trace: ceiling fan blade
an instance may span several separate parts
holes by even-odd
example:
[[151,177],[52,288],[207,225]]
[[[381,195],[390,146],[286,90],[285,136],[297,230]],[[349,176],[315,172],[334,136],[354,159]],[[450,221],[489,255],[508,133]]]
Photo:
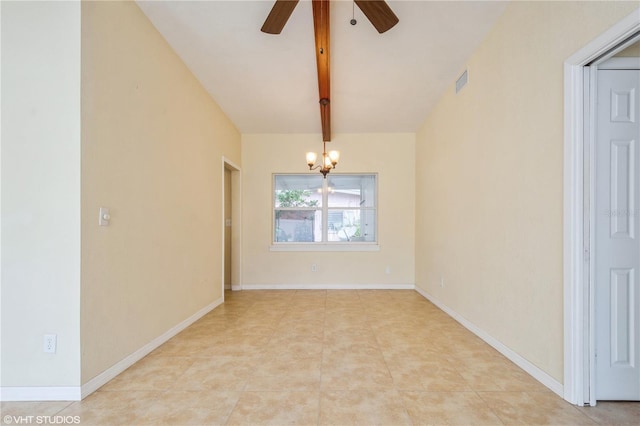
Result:
[[297,4],[299,0],[276,0],[276,1],[265,21],[261,29],[262,32],[273,34],[280,34]]
[[355,2],[379,33],[384,33],[396,25],[400,21],[384,0],[355,0]]
[[330,95],[330,0],[312,0],[317,69],[318,78],[319,96],[323,141],[331,141]]

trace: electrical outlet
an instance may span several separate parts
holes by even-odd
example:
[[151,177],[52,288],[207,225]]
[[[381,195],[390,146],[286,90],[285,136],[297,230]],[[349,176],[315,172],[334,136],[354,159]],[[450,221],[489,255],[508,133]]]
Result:
[[312,264],[311,267],[311,272],[317,272],[317,264]]
[[43,349],[45,353],[56,353],[57,343],[57,338],[56,334],[45,334],[44,337],[44,345]]

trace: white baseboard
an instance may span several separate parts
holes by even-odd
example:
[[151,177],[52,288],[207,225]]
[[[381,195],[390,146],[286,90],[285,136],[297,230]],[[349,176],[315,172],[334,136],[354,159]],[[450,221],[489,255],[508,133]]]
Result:
[[269,284],[242,284],[242,290],[411,290],[415,289],[415,284],[281,284],[277,285]]
[[78,401],[85,398],[132,365],[209,312],[224,302],[222,297],[201,309],[188,318],[178,324],[106,370],[83,385],[75,387],[0,387],[0,401]]
[[131,354],[89,381],[82,386],[81,398],[83,399],[114,378],[135,363],[147,355],[167,341],[192,324],[224,302],[223,298],[220,298],[201,309],[186,319]]
[[53,386],[51,387],[0,387],[0,401],[79,401],[81,398],[81,386],[71,387],[57,387]]
[[562,398],[564,397],[563,385],[548,374],[533,364],[475,325],[454,311],[421,288],[416,285],[415,290],[424,297],[446,313],[470,331],[480,338],[522,369],[545,386]]

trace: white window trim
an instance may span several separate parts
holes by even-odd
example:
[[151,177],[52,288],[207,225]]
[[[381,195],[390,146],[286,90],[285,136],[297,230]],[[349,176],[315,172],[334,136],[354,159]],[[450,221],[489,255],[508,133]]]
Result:
[[294,251],[303,252],[315,252],[313,251],[328,252],[330,251],[337,252],[341,251],[346,252],[368,252],[379,251],[380,247],[378,243],[359,242],[327,243],[318,242],[314,243],[284,243],[272,244],[270,247],[270,251],[279,252],[290,252]]

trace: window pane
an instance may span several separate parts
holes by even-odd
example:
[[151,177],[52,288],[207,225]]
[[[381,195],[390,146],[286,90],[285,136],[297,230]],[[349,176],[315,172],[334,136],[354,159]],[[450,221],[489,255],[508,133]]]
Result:
[[330,175],[327,177],[328,189],[328,207],[348,207],[352,208],[369,207],[375,207],[375,175]]
[[375,241],[375,209],[329,209],[327,219],[327,227],[328,241],[333,242],[371,242]]
[[376,174],[329,174],[325,180],[321,174],[274,174],[273,204],[274,208],[273,239],[274,243],[353,243],[364,242],[373,243],[377,242],[376,228],[377,200]]
[[274,199],[276,208],[314,207],[320,207],[322,204],[322,190],[323,180],[321,175],[276,175],[274,183]]
[[275,218],[274,231],[275,229],[274,241],[279,242],[320,242],[322,239],[322,213],[318,210],[275,210]]

